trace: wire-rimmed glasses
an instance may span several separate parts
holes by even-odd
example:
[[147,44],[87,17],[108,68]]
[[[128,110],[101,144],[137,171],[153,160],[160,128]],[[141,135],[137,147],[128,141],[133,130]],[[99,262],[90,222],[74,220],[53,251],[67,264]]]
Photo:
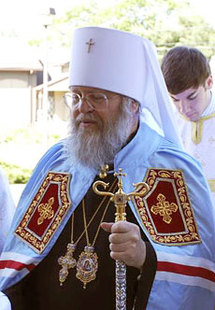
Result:
[[81,103],[82,103],[85,99],[90,108],[91,108],[98,111],[107,109],[108,104],[109,100],[107,96],[103,93],[97,92],[88,93],[82,97],[80,94],[73,92],[68,92],[63,96],[65,104],[71,109],[79,109]]

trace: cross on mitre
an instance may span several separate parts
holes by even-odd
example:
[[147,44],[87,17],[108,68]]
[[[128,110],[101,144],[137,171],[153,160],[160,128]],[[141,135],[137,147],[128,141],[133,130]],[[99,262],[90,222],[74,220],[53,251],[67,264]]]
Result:
[[92,38],[90,38],[89,42],[86,42],[86,43],[88,46],[88,53],[90,53],[91,47],[96,44],[95,43],[95,41],[94,43]]

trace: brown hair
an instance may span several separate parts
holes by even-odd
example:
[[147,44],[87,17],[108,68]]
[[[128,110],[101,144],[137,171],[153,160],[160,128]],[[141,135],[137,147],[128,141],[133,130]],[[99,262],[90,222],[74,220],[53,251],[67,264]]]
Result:
[[204,84],[206,80],[211,74],[210,66],[207,59],[199,50],[195,48],[191,48],[183,46],[178,46],[170,49],[164,57],[162,61],[161,67],[168,90],[172,94],[177,94],[189,88],[196,88]]

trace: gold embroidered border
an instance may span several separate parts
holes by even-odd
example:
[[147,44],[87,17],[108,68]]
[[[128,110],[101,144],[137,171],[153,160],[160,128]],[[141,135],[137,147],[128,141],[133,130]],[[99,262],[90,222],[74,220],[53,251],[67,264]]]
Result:
[[[38,253],[42,253],[53,236],[71,205],[69,194],[69,184],[71,176],[70,174],[49,171],[42,184],[23,217],[16,230],[15,233],[18,236]],[[52,183],[57,183],[59,187],[59,194],[58,196],[60,200],[62,205],[58,207],[57,211],[54,216],[53,220],[50,224],[42,238],[38,238],[38,237],[33,231],[29,231],[27,228],[32,216],[39,205],[42,198],[46,191],[48,187]]]
[[[132,199],[135,206],[139,213],[142,220],[143,224],[149,233],[153,241],[160,244],[164,244],[169,246],[178,245],[176,246],[183,245],[201,243],[201,239],[197,229],[197,227],[193,212],[187,193],[187,188],[184,180],[182,171],[178,170],[161,169],[155,168],[151,168],[147,170],[144,180],[150,187],[150,191],[144,198],[138,197]],[[179,204],[179,208],[183,215],[184,223],[186,228],[184,232],[159,234],[156,232],[156,228],[153,222],[149,212],[146,206],[146,200],[151,194],[156,187],[156,182],[157,178],[165,180],[174,179],[176,187],[176,194],[178,197]]]
[[201,142],[202,138],[203,125],[204,121],[208,120],[215,117],[215,113],[213,113],[209,115],[201,118],[198,121],[192,122],[192,140],[194,144],[199,144]]
[[211,192],[215,192],[215,179],[208,179],[208,181],[210,188]]

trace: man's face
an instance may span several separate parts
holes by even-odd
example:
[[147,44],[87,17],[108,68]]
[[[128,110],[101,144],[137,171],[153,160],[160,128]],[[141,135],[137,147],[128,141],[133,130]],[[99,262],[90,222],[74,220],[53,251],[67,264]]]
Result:
[[203,112],[209,104],[211,100],[211,93],[210,89],[212,88],[213,81],[211,75],[206,81],[204,85],[200,86],[197,88],[190,88],[182,92],[175,95],[171,94],[170,95],[178,111],[188,119],[188,120],[193,121],[197,121],[201,116]]
[[[71,133],[70,137],[71,145],[71,160],[79,161],[90,167],[97,168],[104,164],[112,162],[116,153],[122,148],[131,134],[137,129],[138,123],[137,110],[138,112],[138,104],[131,101],[129,105],[124,103],[123,96],[113,93],[97,89],[84,87],[72,87],[72,92],[79,95],[78,96],[82,99],[74,101],[74,104],[71,109]],[[97,102],[97,99],[101,97],[101,93],[105,95],[107,99],[104,105],[102,100]]]
[[[102,129],[100,128],[111,119],[118,115],[120,109],[120,105],[122,102],[122,96],[109,92],[97,89],[84,87],[75,87],[70,90],[77,94],[82,98],[78,105],[73,108],[72,112],[74,121],[79,129],[85,132],[95,132]],[[107,106],[102,109],[97,110],[90,106],[87,101],[86,96],[89,94],[96,94],[95,95],[103,93],[107,97],[108,101]]]

